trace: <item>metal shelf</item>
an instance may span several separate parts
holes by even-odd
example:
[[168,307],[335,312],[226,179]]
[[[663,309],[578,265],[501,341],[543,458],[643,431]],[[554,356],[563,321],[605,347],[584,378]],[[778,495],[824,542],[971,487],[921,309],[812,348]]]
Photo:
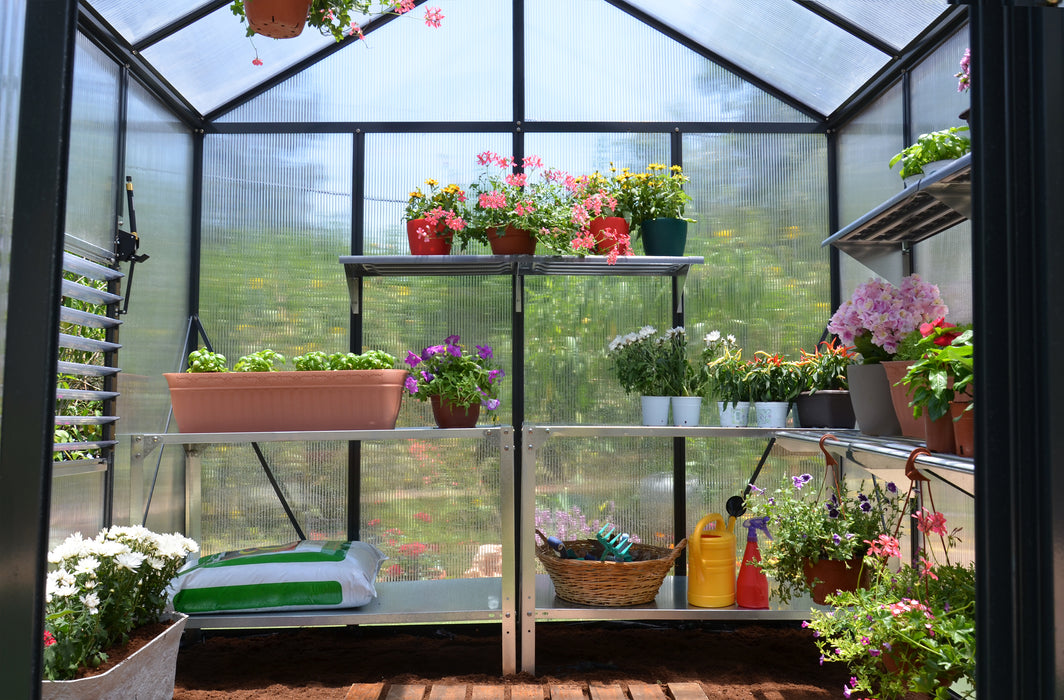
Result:
[[382,276],[470,276],[503,275],[676,276],[686,275],[691,265],[704,263],[704,257],[627,256],[618,258],[615,264],[608,264],[606,256],[542,256],[520,255],[505,256],[485,255],[439,255],[435,256],[341,256],[339,260],[349,278]]
[[823,241],[822,245],[832,245],[858,260],[881,256],[884,252],[899,251],[906,245],[916,243],[939,233],[968,219],[971,214],[971,154],[969,153],[903,190],[855,221]]
[[[815,445],[826,432],[835,436],[824,441],[824,447],[837,458],[859,467],[875,476],[890,480],[903,480],[905,465],[913,450],[925,446],[922,441],[898,437],[872,437],[853,430],[841,431],[809,433],[802,431],[780,431],[777,435],[777,448],[795,452],[808,452],[811,444]],[[974,499],[974,460],[949,454],[934,453],[918,456],[914,462],[922,474],[948,484]]]

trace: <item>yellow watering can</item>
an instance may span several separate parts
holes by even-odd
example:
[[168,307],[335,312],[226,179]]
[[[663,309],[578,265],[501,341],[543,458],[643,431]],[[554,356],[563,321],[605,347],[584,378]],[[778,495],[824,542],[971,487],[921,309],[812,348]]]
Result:
[[734,532],[735,517],[731,517],[727,525],[721,513],[710,513],[698,522],[689,540],[688,575],[687,579],[688,589],[687,595],[689,604],[700,607],[714,608],[734,605],[736,598],[736,548]]

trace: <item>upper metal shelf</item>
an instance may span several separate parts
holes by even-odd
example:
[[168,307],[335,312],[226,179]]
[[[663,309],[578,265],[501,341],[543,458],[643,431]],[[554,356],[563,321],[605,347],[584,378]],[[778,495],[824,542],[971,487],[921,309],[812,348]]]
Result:
[[971,214],[971,154],[969,153],[903,190],[863,216],[823,241],[822,245],[832,245],[859,260],[869,255],[879,255],[890,249],[901,249],[902,245],[922,241],[968,219]]
[[704,257],[627,256],[618,258],[615,264],[608,264],[606,256],[542,256],[520,255],[505,256],[485,255],[441,255],[437,256],[341,256],[339,260],[349,278],[380,276],[456,276],[512,275],[660,276],[685,276],[692,265],[704,263]]

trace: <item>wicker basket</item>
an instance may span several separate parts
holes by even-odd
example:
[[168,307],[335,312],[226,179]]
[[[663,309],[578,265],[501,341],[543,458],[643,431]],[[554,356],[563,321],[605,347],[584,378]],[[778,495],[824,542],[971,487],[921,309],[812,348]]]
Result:
[[[686,545],[686,538],[671,549],[643,544],[633,544],[629,552],[634,557],[632,562],[595,561],[579,559],[562,559],[546,545],[547,538],[540,530],[535,531],[543,541],[536,546],[536,556],[552,579],[557,597],[573,603],[595,606],[612,607],[646,604],[654,600],[666,575]],[[604,547],[596,540],[574,540],[565,542],[566,546],[579,556],[589,553],[600,555]]]

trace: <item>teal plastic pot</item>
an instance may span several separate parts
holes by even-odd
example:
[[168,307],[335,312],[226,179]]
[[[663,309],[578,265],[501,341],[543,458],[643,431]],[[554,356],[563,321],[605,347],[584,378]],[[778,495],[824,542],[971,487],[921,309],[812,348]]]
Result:
[[649,256],[683,256],[686,245],[688,222],[682,219],[668,218],[654,218],[641,223],[641,233],[645,254]]

